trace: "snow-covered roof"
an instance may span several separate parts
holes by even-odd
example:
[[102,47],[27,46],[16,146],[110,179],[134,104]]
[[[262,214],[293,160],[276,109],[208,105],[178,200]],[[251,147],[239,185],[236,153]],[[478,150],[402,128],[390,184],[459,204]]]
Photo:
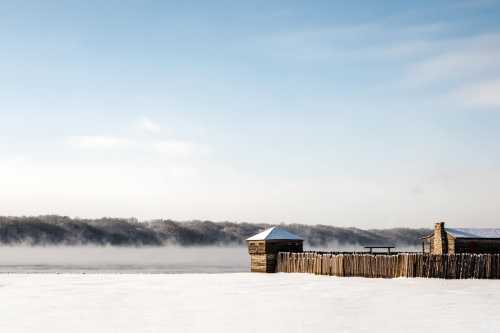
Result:
[[277,227],[272,227],[268,229],[251,237],[247,239],[247,241],[264,240],[301,240],[303,239],[298,236],[293,234],[284,229]]
[[495,238],[500,238],[500,228],[451,228],[445,227],[445,231],[451,235],[456,238],[486,238],[490,239]]

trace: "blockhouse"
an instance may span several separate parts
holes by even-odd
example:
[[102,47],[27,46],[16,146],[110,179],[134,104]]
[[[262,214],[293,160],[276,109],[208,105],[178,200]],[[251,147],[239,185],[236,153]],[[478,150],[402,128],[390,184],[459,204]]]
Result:
[[422,238],[423,242],[422,245],[424,253],[436,254],[440,255],[445,254],[474,253],[478,254],[485,253],[500,253],[500,228],[446,228],[444,222],[435,223],[434,233]]
[[277,227],[272,227],[262,232],[247,239],[249,253],[251,257],[251,272],[262,272],[271,273],[276,271],[277,252],[303,252],[303,239],[298,236],[291,233],[284,229]]

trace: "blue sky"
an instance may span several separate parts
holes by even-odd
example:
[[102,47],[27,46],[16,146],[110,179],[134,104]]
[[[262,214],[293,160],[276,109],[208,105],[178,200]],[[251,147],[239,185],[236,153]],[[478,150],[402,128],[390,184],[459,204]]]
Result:
[[438,220],[464,226],[499,226],[500,170],[500,2],[499,1],[348,1],[258,1],[248,2],[226,1],[84,1],[0,1],[0,215],[61,214],[84,217],[113,216],[149,218],[204,219],[280,223],[316,223],[365,227],[428,226]]

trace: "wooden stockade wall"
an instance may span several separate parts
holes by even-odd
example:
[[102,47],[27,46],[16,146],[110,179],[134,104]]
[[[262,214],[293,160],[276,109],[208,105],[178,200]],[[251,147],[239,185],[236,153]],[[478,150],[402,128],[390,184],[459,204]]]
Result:
[[348,277],[388,278],[407,277],[436,278],[451,279],[500,279],[500,254],[452,254],[436,255],[417,253],[402,253],[391,255],[319,253],[315,252],[294,253],[279,252],[277,258],[276,272],[303,273],[312,273],[320,275],[326,275]]

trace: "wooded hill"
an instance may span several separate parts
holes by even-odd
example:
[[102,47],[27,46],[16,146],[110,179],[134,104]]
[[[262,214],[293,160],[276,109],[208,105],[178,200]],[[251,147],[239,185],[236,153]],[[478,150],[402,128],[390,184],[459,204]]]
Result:
[[[189,246],[206,245],[245,245],[245,239],[269,227],[269,224],[198,221],[179,222],[170,220],[159,220],[140,222],[135,219],[103,218],[99,219],[80,219],[52,215],[32,217],[0,217],[0,244],[49,245],[106,245],[129,246],[151,246],[174,245]],[[323,225],[288,224],[283,226],[293,233],[303,237],[309,247],[343,247],[380,244],[393,244],[397,246],[419,246],[419,237],[432,233],[430,229],[415,229],[403,228],[363,230],[356,228],[346,228]]]

